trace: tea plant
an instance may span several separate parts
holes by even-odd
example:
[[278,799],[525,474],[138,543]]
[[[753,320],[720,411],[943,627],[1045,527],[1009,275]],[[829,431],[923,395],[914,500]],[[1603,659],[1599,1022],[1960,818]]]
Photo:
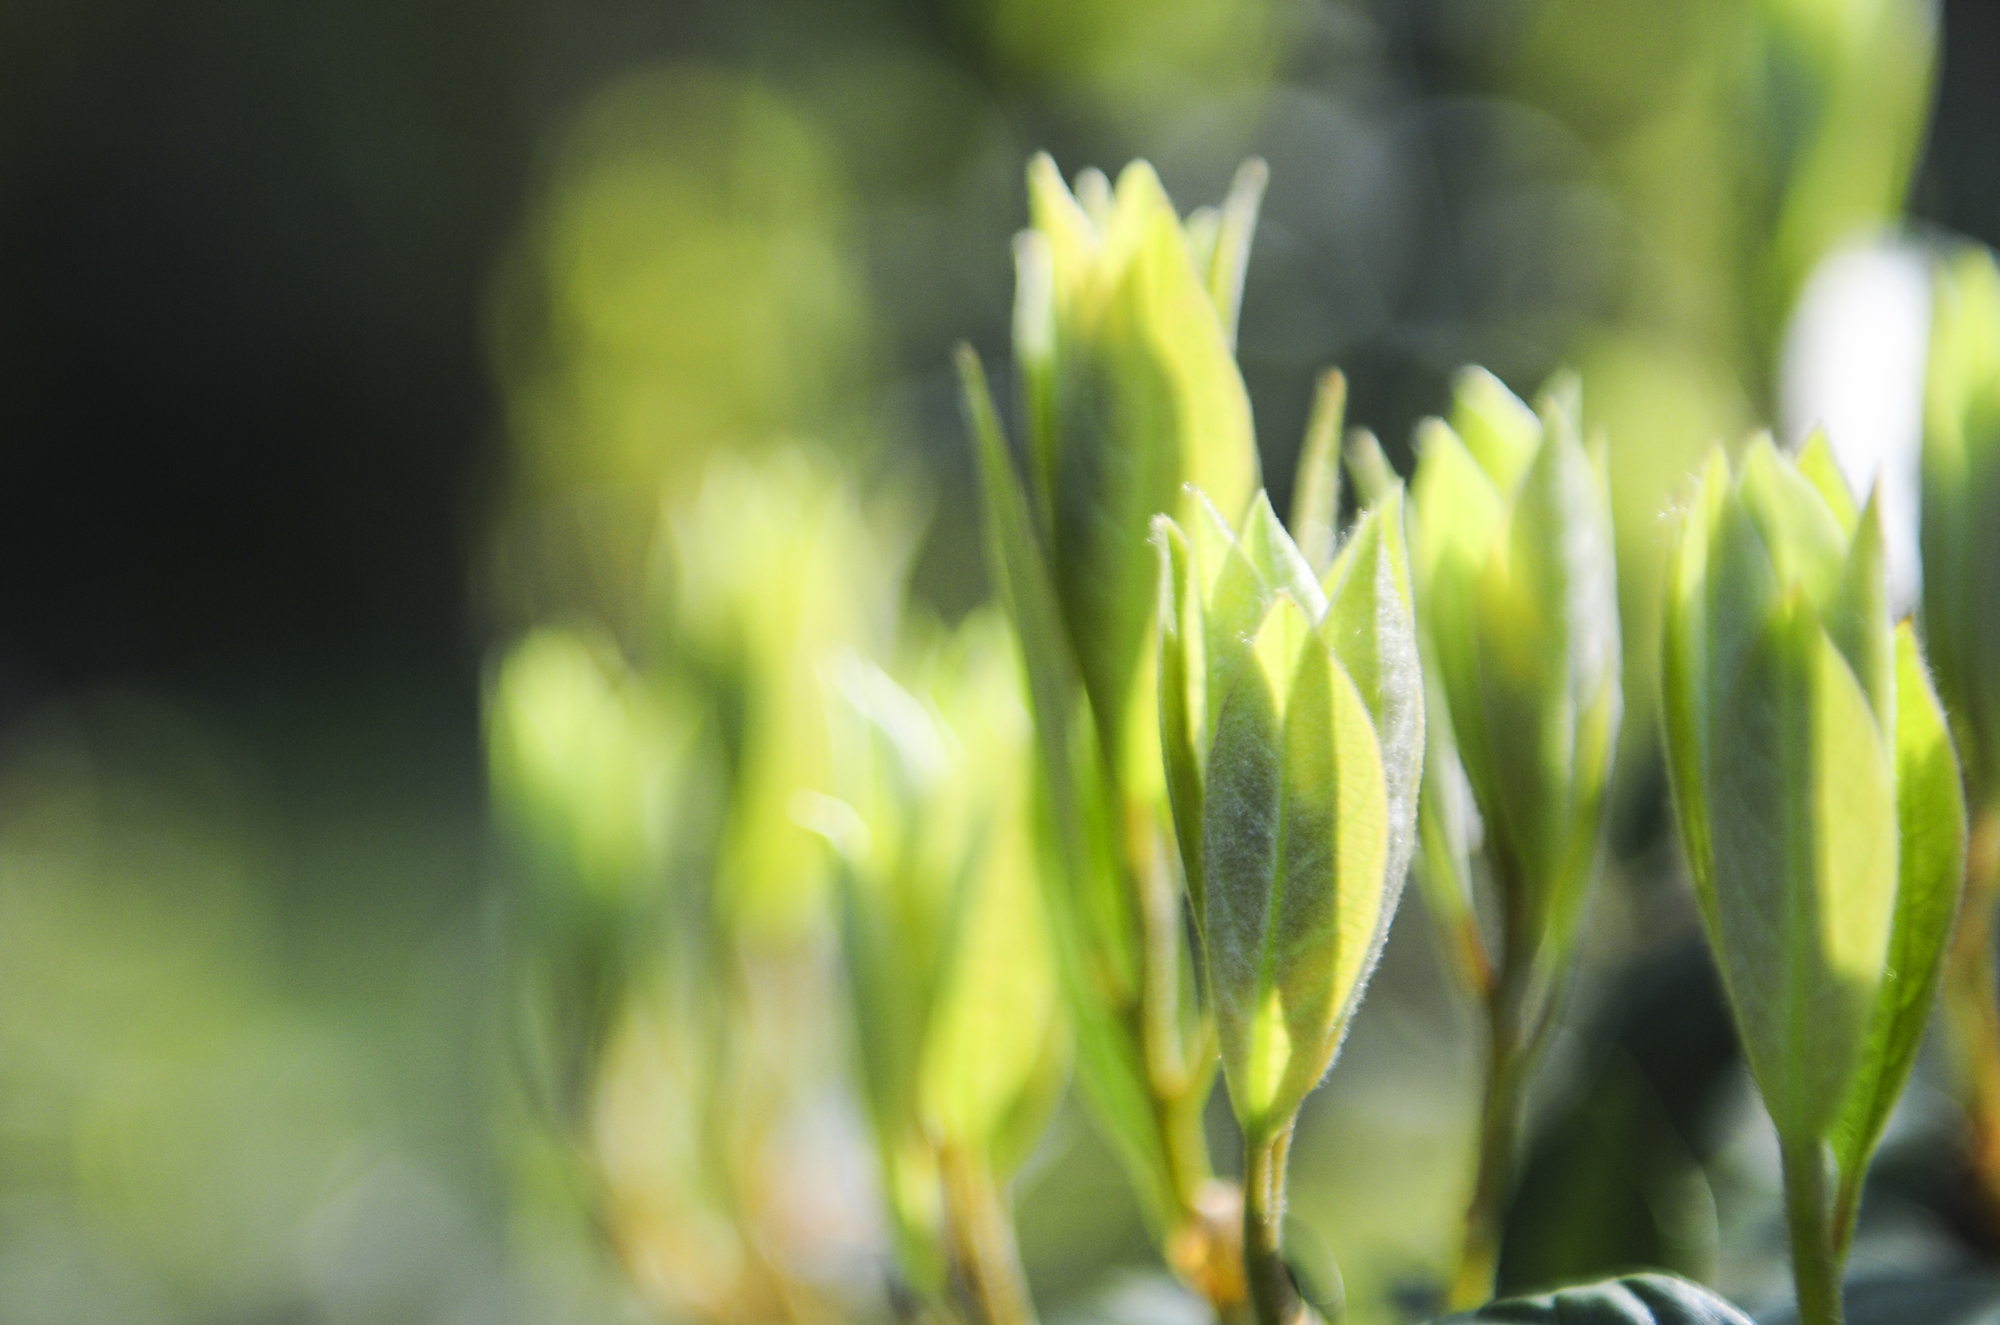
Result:
[[1323,577],[1317,576],[1260,495],[1237,533],[1203,500],[1190,537],[1167,515],[1155,524],[1163,564],[1160,603],[1160,724],[1180,855],[1217,1023],[1224,1074],[1244,1140],[1244,1261],[1251,1298],[1260,1322],[1290,1321],[1299,1310],[1280,1244],[1287,1157],[1299,1107],[1331,1065],[1384,941],[1413,849],[1424,720],[1400,487],[1367,515]]
[[1858,513],[1823,440],[1815,437],[1795,464],[1759,437],[1735,474],[1720,453],[1710,459],[1680,530],[1669,583],[1663,644],[1664,726],[1675,806],[1701,912],[1754,1078],[1779,1136],[1800,1317],[1809,1325],[1832,1325],[1842,1319],[1840,1280],[1868,1163],[1912,1067],[1928,1018],[1962,886],[1965,823],[1957,760],[1911,624],[1891,624],[1880,520],[1874,499]]
[[1153,518],[1168,511],[1193,516],[1196,490],[1238,519],[1261,484],[1248,398],[1232,354],[1243,272],[1263,184],[1261,165],[1246,166],[1225,205],[1181,223],[1149,165],[1128,166],[1114,191],[1101,173],[1084,172],[1073,195],[1045,155],[1028,168],[1031,227],[1017,239],[1014,344],[1024,445],[1018,470],[978,359],[965,349],[959,363],[980,469],[993,572],[1023,649],[1050,812],[1045,879],[1050,917],[1076,1037],[1079,1085],[1117,1150],[1176,1271],[1223,1313],[1239,1310],[1245,1290],[1235,1224],[1241,1197],[1213,1177],[1201,1119],[1216,1068],[1215,1021],[1198,1003],[1181,920],[1181,891],[1161,762],[1151,649],[1154,567],[1148,540]]
[[1030,733],[1011,634],[995,615],[970,617],[954,636],[915,647],[909,689],[868,660],[846,653],[829,664],[838,800],[810,793],[801,815],[821,828],[838,855],[839,916],[861,1085],[872,1116],[901,1263],[912,1287],[932,1302],[946,1299],[947,1271],[965,1285],[983,1320],[1016,1323],[1034,1318],[1013,1237],[1005,1185],[1039,1138],[1067,1080],[1069,1048],[1032,856],[1028,769]]
[[[715,1322],[829,1320],[853,1304],[809,1271],[828,1257],[787,1244],[768,1175],[807,1181],[780,1123],[839,1066],[862,1111],[894,1268],[883,1295],[911,1320],[1029,1325],[1036,1313],[1016,1243],[1011,1181],[1040,1143],[1069,1078],[1120,1161],[1166,1264],[1225,1325],[1309,1323],[1284,1240],[1289,1158],[1302,1107],[1339,1055],[1413,867],[1458,980],[1484,1010],[1487,1055],[1450,1320],[1739,1323],[1741,1314],[1692,1284],[1652,1275],[1492,1304],[1526,1094],[1561,1017],[1604,844],[1624,673],[1605,447],[1584,442],[1580,383],[1559,376],[1530,407],[1482,369],[1460,372],[1447,418],[1420,424],[1409,493],[1370,434],[1343,436],[1345,379],[1320,379],[1285,527],[1264,491],[1234,331],[1264,170],[1247,165],[1223,206],[1181,219],[1144,163],[1067,185],[1046,156],[1028,168],[1031,226],[1016,242],[1014,447],[978,356],[958,357],[997,600],[949,631],[899,602],[908,538],[870,518],[836,470],[793,451],[756,466],[719,461],[698,496],[662,517],[659,568],[636,634],[541,626],[513,646],[488,686],[488,740],[496,803],[520,856],[526,1062],[565,1173],[632,1276],[673,1312]],[[1990,510],[2000,498],[2000,275],[1986,257],[1962,260],[1942,281],[1926,443],[1926,610],[1949,726],[1910,623],[1891,623],[1876,503],[1858,509],[1819,439],[1790,459],[1759,438],[1736,465],[1714,454],[1675,530],[1661,657],[1667,771],[1697,908],[1780,1146],[1799,1309],[1806,1325],[1833,1325],[1868,1164],[1916,1059],[1967,876],[1973,901],[1952,960],[1952,1003],[1974,1065],[1974,1112],[2000,1111],[2000,1020],[1990,976],[1994,811]],[[1243,1146],[1240,1186],[1214,1169],[1202,1120],[1219,1068]],[[1343,467],[1360,511],[1342,533]]]
[[1958,1042],[1971,1125],[1972,1168],[1984,1190],[1989,1220],[2000,1225],[2000,1005],[2000,974],[1994,958],[1994,912],[2000,900],[2000,632],[1994,625],[2000,599],[2000,444],[2000,271],[1991,252],[1974,249],[1953,256],[1937,275],[1922,458],[1923,623],[1925,640],[1962,760],[1971,830],[1966,862],[1965,909],[1949,959],[1945,1003]]
[[[1492,376],[1474,368],[1460,375],[1450,423],[1433,419],[1420,427],[1415,497],[1421,616],[1435,695],[1424,826],[1426,891],[1459,956],[1459,973],[1487,1006],[1489,1061],[1479,1136],[1479,1165],[1451,1301],[1467,1307],[1491,1297],[1524,1093],[1559,1013],[1587,896],[1602,851],[1606,793],[1621,713],[1620,644],[1609,495],[1602,451],[1593,457],[1582,447],[1576,384],[1563,382],[1543,396],[1538,417]],[[1474,916],[1468,854],[1475,805],[1500,903],[1500,947],[1489,956]]]

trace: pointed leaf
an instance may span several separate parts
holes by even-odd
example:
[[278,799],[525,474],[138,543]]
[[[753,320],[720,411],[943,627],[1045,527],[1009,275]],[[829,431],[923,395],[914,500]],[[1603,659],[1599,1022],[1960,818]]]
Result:
[[1845,535],[1849,538],[1853,536],[1859,515],[1853,496],[1834,456],[1824,428],[1815,428],[1801,446],[1796,463],[1798,471],[1819,493]]
[[960,347],[958,365],[982,480],[983,508],[990,572],[1015,628],[1026,668],[1053,859],[1043,871],[1051,935],[1076,1031],[1077,1066],[1082,1093],[1134,1177],[1142,1202],[1157,1221],[1172,1208],[1172,1184],[1152,1116],[1152,1102],[1142,1049],[1124,1015],[1138,980],[1132,937],[1137,928],[1112,850],[1102,762],[1060,612],[981,366],[969,347]]
[[1266,493],[1259,491],[1244,519],[1240,543],[1263,582],[1273,590],[1287,593],[1303,608],[1310,619],[1317,621],[1325,609],[1325,597],[1316,573],[1277,518]]
[[1057,441],[1058,343],[1054,247],[1047,233],[1031,229],[1017,235],[1014,246],[1016,289],[1012,331],[1016,368],[1020,379],[1021,401],[1035,511],[1042,513],[1037,532],[1045,542],[1052,534],[1046,526],[1046,514],[1052,509],[1051,494]]
[[1726,460],[1717,446],[1704,462],[1693,499],[1682,514],[1670,558],[1662,621],[1662,734],[1673,804],[1697,899],[1710,933],[1716,932],[1714,871],[1706,770],[1712,676],[1709,657],[1711,584],[1709,559],[1732,483]]
[[1098,228],[1066,185],[1052,157],[1038,152],[1030,161],[1026,175],[1030,222],[1035,230],[1046,237],[1049,247],[1056,298],[1066,304],[1076,300],[1099,256],[1103,241]]
[[1823,1139],[1836,1117],[1861,1054],[1881,976],[1895,891],[1896,837],[1893,773],[1868,704],[1846,663],[1821,630],[1802,594],[1795,591],[1775,609],[1733,673],[1717,677],[1707,775],[1717,930],[1713,943],[1743,1034],[1745,1052],[1781,1137],[1800,1145]]
[[1201,752],[1205,724],[1193,691],[1203,678],[1201,604],[1189,547],[1178,525],[1165,515],[1155,519],[1154,536],[1161,563],[1160,603],[1159,715],[1167,788],[1193,916],[1199,927],[1204,917],[1201,834],[1203,794]]
[[1384,767],[1390,838],[1389,873],[1391,889],[1400,889],[1414,853],[1418,794],[1423,774],[1425,743],[1424,678],[1421,671],[1400,484],[1396,484],[1380,504],[1366,512],[1326,579],[1329,604],[1319,632],[1356,687],[1373,721]]
[[1535,413],[1494,375],[1480,367],[1467,367],[1454,380],[1450,425],[1493,485],[1500,493],[1509,493],[1525,471],[1541,441],[1543,428]]
[[1055,413],[1059,430],[1051,487],[1054,532],[1051,570],[1107,758],[1124,767],[1130,692],[1151,635],[1153,555],[1147,545],[1153,515],[1177,512],[1185,525],[1193,515],[1182,486],[1194,482],[1233,520],[1240,517],[1259,485],[1249,400],[1215,308],[1193,264],[1184,231],[1152,168],[1137,162],[1123,171],[1087,301],[1074,315],[1078,329],[1066,351]]
[[1591,880],[1602,825],[1603,784],[1618,717],[1620,646],[1612,530],[1602,480],[1577,441],[1553,434],[1542,444],[1521,483],[1501,541],[1481,576],[1474,616],[1474,638],[1478,661],[1478,716],[1491,767],[1486,779],[1468,766],[1506,885],[1527,890],[1518,899],[1529,932],[1566,950]]
[[1359,695],[1289,600],[1281,598],[1272,614],[1291,619],[1264,638],[1297,638],[1300,644],[1281,722],[1263,668],[1246,669],[1229,697],[1210,759],[1204,845],[1207,856],[1208,964],[1232,1098],[1247,1134],[1267,1137],[1283,1126],[1332,1060],[1350,1010],[1379,950],[1384,921],[1388,843],[1385,789],[1371,722]]
[[1848,545],[1834,514],[1816,488],[1778,455],[1767,434],[1758,436],[1747,451],[1738,480],[1740,500],[1762,540],[1782,585],[1801,584],[1815,606],[1824,605],[1834,594],[1847,559]]
[[1250,158],[1240,167],[1217,217],[1216,230],[1208,262],[1199,267],[1207,273],[1206,284],[1222,324],[1230,351],[1235,348],[1243,287],[1251,245],[1264,192],[1268,182],[1268,168],[1260,158]]
[[1214,700],[1233,686],[1237,671],[1251,662],[1255,640],[1281,592],[1315,620],[1324,605],[1324,594],[1271,512],[1267,500],[1260,494],[1246,519],[1246,530],[1240,541],[1206,500],[1196,501],[1194,547],[1199,570],[1205,581],[1203,615],[1205,675],[1200,690],[1207,698],[1207,741],[1212,743],[1218,715]]
[[1283,763],[1277,702],[1261,667],[1236,667],[1227,690],[1212,693],[1213,731],[1207,764],[1202,841],[1205,895],[1204,950],[1221,1043],[1224,1071],[1239,1120],[1247,1131],[1267,1115],[1289,1059],[1289,1045],[1275,1046],[1272,1039],[1283,1027],[1282,1015],[1266,1015],[1272,898],[1281,852]]
[[1953,726],[1974,798],[1989,802],[2000,796],[2000,630],[1993,608],[2000,595],[2000,453],[2000,267],[1990,249],[1970,246],[1939,267],[1935,288],[1922,458],[1921,528],[1925,648]]
[[1879,486],[1854,524],[1853,540],[1833,594],[1822,609],[1822,619],[1829,636],[1853,670],[1882,729],[1885,745],[1894,746],[1896,675],[1895,648],[1890,629],[1889,589],[1879,505]]
[[1343,454],[1346,469],[1353,483],[1360,502],[1364,506],[1375,506],[1385,500],[1391,488],[1401,482],[1374,433],[1367,428],[1355,428],[1348,432]]
[[1898,883],[1887,964],[1859,1072],[1832,1141],[1841,1184],[1837,1207],[1851,1222],[1869,1160],[1907,1079],[1925,1032],[1963,888],[1967,822],[1959,772],[1942,709],[1930,683],[1912,626],[1907,620],[1896,629]]
[[1319,378],[1300,453],[1294,483],[1290,528],[1302,554],[1316,574],[1323,574],[1332,562],[1337,539],[1341,483],[1339,445],[1347,391],[1345,377],[1334,369]]
[[1501,536],[1506,510],[1498,491],[1450,427],[1432,419],[1418,426],[1420,458],[1412,493],[1416,523],[1415,570],[1421,625],[1446,703],[1438,713],[1450,715],[1452,732],[1465,773],[1475,788],[1491,785],[1490,759],[1483,722],[1475,720],[1480,704],[1474,622],[1481,578]]

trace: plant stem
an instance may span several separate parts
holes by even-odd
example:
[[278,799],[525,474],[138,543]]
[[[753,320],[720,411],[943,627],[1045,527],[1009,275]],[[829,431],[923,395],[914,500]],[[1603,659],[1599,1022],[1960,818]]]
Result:
[[1036,1317],[1020,1260],[1008,1208],[989,1166],[961,1148],[946,1146],[939,1153],[954,1263],[982,1325],[1034,1325]]
[[1246,1140],[1243,1206],[1243,1257],[1250,1298],[1258,1325],[1295,1325],[1302,1315],[1301,1303],[1282,1255],[1282,1226],[1286,1169],[1293,1127],[1289,1122],[1277,1135],[1261,1142]]
[[1781,1150],[1787,1219],[1789,1228],[1800,1325],[1842,1325],[1841,1257],[1836,1253],[1825,1148],[1817,1139],[1801,1144],[1781,1142]]
[[1171,1206],[1163,1250],[1168,1265],[1187,1288],[1205,1298],[1223,1325],[1247,1325],[1250,1307],[1243,1263],[1241,1189],[1214,1178],[1202,1117],[1213,1082],[1215,1055],[1212,1029],[1205,1021],[1191,1036],[1182,1014],[1186,891],[1170,827],[1154,807],[1135,807],[1127,813],[1125,846],[1139,891],[1143,973],[1136,1025]]
[[1538,983],[1536,954],[1520,936],[1525,927],[1510,917],[1505,958],[1486,1003],[1489,1027],[1488,1068],[1480,1118],[1478,1162],[1459,1261],[1447,1301],[1452,1310],[1469,1310],[1491,1301],[1495,1289],[1507,1204],[1513,1180],[1525,1094],[1548,1037],[1559,1016],[1562,999],[1560,985],[1551,993]]
[[1480,1118],[1478,1161],[1473,1194],[1467,1211],[1463,1245],[1448,1300],[1451,1310],[1466,1310],[1482,1305],[1493,1298],[1506,1206],[1515,1161],[1522,1090],[1530,1065],[1507,1016],[1502,1015],[1502,1000],[1497,997],[1489,1003],[1491,1033],[1487,1079]]
[[1965,892],[1947,961],[1943,1002],[1957,1048],[1967,1116],[1969,1165],[1980,1194],[1989,1231],[2000,1237],[2000,970],[1996,970],[1994,933],[1996,905],[2000,905],[2000,804],[1989,804],[1975,816],[1968,845]]

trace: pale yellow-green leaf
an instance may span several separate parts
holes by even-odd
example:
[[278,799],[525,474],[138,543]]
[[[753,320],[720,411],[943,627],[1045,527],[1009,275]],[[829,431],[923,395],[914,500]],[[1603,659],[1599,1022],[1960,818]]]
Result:
[[1859,516],[1852,494],[1833,454],[1830,443],[1823,428],[1814,428],[1800,448],[1796,462],[1799,473],[1818,491],[1836,520],[1844,536],[1852,539]]
[[1203,617],[1192,553],[1181,530],[1168,516],[1156,517],[1154,539],[1160,558],[1159,641],[1159,718],[1165,777],[1192,912],[1198,926],[1204,915],[1201,839],[1203,758],[1206,734],[1200,690],[1204,673],[1202,649]]
[[1296,469],[1291,512],[1290,529],[1304,558],[1317,574],[1323,574],[1331,564],[1337,542],[1341,479],[1339,447],[1347,392],[1345,377],[1334,369],[1318,379]]
[[1766,434],[1755,437],[1744,458],[1737,481],[1740,502],[1760,536],[1781,585],[1801,585],[1815,606],[1822,608],[1834,594],[1847,559],[1848,543],[1839,523],[1816,487],[1780,456]]
[[1870,1159],[1909,1076],[1926,1029],[1963,890],[1967,823],[1958,762],[1910,622],[1896,629],[1896,795],[1899,836],[1897,895],[1886,967],[1863,1059],[1832,1138],[1840,1185],[1836,1208],[1851,1221]]
[[1542,439],[1542,424],[1534,412],[1491,373],[1480,367],[1467,367],[1455,378],[1449,423],[1498,492],[1509,493],[1525,471]]
[[1384,767],[1390,832],[1389,874],[1392,888],[1400,888],[1414,853],[1418,796],[1424,770],[1426,711],[1405,531],[1403,491],[1399,482],[1363,516],[1325,579],[1329,603],[1319,633],[1360,693],[1374,726]]

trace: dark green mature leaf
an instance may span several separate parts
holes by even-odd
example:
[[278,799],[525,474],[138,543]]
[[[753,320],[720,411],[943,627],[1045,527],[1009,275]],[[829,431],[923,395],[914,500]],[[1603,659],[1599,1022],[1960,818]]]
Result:
[[1641,1274],[1541,1295],[1496,1302],[1478,1310],[1446,1317],[1437,1325],[1754,1325],[1750,1318],[1721,1297],[1685,1280],[1661,1274]]
[[1859,1073],[1832,1140],[1840,1180],[1836,1207],[1842,1216],[1842,1236],[1855,1215],[1868,1162],[1910,1073],[1924,1034],[1963,889],[1967,820],[1959,768],[1940,703],[1931,687],[1912,625],[1907,620],[1895,631],[1897,720],[1896,785],[1899,849],[1897,894],[1887,964]]

